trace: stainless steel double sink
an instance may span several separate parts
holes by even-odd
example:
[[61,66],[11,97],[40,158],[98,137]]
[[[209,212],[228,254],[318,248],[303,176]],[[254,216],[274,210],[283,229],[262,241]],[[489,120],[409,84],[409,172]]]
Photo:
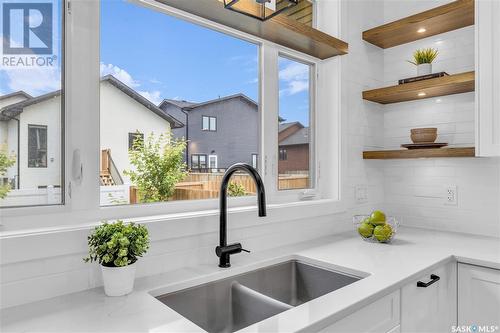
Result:
[[182,290],[155,297],[166,305],[208,332],[233,332],[258,322],[343,287],[361,279],[359,277],[323,268],[297,260],[290,260],[285,262],[269,266],[228,278],[219,280]]

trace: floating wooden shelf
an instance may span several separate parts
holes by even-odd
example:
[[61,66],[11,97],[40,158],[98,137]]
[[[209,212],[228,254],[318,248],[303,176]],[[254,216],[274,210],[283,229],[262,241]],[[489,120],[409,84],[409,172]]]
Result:
[[222,0],[156,0],[159,2],[174,8],[249,34],[310,55],[320,59],[325,59],[340,55],[347,54],[349,45],[345,42],[286,16],[286,12],[282,15],[278,15],[264,22],[224,8]]
[[448,95],[462,93],[471,92],[475,90],[475,73],[473,71],[463,73],[415,82],[371,90],[363,91],[363,99],[382,104],[386,104],[410,101],[428,98]]
[[[414,41],[431,36],[472,25],[474,25],[474,0],[460,0],[398,20],[363,32],[363,39],[368,42],[378,46],[384,49]],[[418,32],[419,29],[426,29],[422,32]]]
[[466,147],[464,148],[440,148],[432,149],[392,150],[370,151],[363,151],[363,159],[401,159],[424,158],[452,157],[475,157],[475,147]]

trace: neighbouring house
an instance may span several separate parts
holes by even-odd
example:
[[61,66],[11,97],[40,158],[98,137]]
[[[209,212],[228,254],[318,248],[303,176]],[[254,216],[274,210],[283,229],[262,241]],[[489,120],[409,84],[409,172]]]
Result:
[[[0,97],[0,143],[7,145],[7,150],[17,156],[16,164],[7,170],[7,176],[14,189],[23,189],[50,186],[60,186],[61,180],[61,91],[55,91],[36,97],[32,97],[22,91]],[[100,138],[101,148],[106,154],[107,161],[113,165],[116,179],[127,182],[123,174],[123,170],[132,168],[127,155],[136,135],[142,135],[169,133],[172,128],[179,127],[183,124],[113,76],[109,75],[101,78],[100,93]]]
[[186,138],[188,142],[185,159],[188,165],[192,171],[218,171],[238,162],[246,162],[257,168],[259,135],[259,115],[257,103],[243,94],[237,94],[199,103],[166,99],[158,106],[180,121],[185,125],[178,128],[173,129],[174,136],[178,138]]
[[306,173],[309,171],[309,156],[310,138],[309,127],[305,127],[299,122],[290,122],[288,123],[280,123],[279,128],[278,140],[279,142],[279,154],[278,173],[281,174]]

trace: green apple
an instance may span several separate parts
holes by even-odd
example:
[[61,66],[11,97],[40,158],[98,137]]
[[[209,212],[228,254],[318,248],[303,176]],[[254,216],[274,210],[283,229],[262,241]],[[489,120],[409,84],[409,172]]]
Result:
[[376,239],[380,242],[387,242],[391,237],[393,233],[392,227],[388,224],[384,224],[386,225],[379,225],[374,228],[373,234]]
[[370,216],[370,223],[371,223],[376,226],[386,224],[386,216],[382,211],[376,210],[372,212],[372,213]]
[[358,228],[358,232],[362,237],[367,238],[371,237],[373,233],[374,229],[374,226],[371,224],[366,222],[362,222]]

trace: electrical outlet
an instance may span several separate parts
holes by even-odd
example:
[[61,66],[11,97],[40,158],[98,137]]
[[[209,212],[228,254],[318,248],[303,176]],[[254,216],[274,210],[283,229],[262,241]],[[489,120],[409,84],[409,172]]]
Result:
[[356,203],[364,203],[368,202],[368,189],[366,185],[356,185],[355,188],[355,197]]
[[453,206],[457,206],[458,204],[458,193],[457,186],[455,185],[450,185],[445,188],[445,200],[444,204],[446,205]]

